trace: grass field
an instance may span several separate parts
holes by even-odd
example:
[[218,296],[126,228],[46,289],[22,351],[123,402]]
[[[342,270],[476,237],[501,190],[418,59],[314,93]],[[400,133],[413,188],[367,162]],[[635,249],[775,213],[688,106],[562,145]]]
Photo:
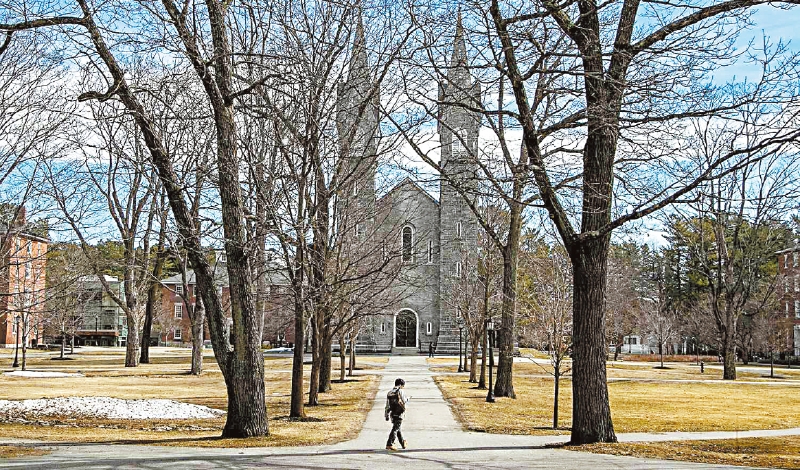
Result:
[[[304,421],[289,420],[291,358],[265,358],[265,381],[270,430],[270,437],[241,440],[219,440],[224,418],[204,420],[166,420],[145,421],[77,419],[62,417],[36,418],[38,425],[10,423],[0,424],[0,436],[55,441],[133,443],[152,443],[163,445],[238,447],[266,446],[310,445],[338,442],[355,436],[361,428],[379,384],[379,377],[371,374],[358,374],[354,377],[348,377],[345,383],[337,383],[338,369],[333,370],[333,391],[320,395],[320,406],[306,408],[308,418]],[[205,371],[199,376],[188,375],[190,350],[154,350],[151,363],[134,368],[123,368],[124,350],[80,351],[71,361],[54,361],[49,358],[59,353],[37,353],[29,357],[28,369],[70,372],[81,371],[84,377],[50,378],[29,378],[0,376],[0,399],[14,400],[71,396],[109,396],[117,398],[165,398],[222,409],[226,409],[227,397],[223,378],[211,355],[205,358]],[[358,357],[357,364],[362,369],[381,369],[388,359],[384,357]],[[306,387],[310,369],[306,366]]]
[[695,462],[722,465],[744,465],[754,467],[768,467],[788,469],[800,469],[800,436],[790,436],[786,437],[698,441],[678,441],[651,443],[596,444],[566,448],[597,453]]
[[[784,380],[768,380],[762,378],[756,382],[746,379],[733,383],[721,380],[721,372],[707,370],[705,375],[689,365],[675,366],[669,369],[655,369],[651,366],[626,365],[608,367],[610,403],[616,432],[647,432],[776,429],[800,426],[800,383]],[[517,400],[498,398],[495,404],[485,403],[486,390],[475,390],[475,385],[467,382],[467,375],[439,375],[436,380],[445,397],[455,405],[454,409],[466,428],[493,433],[534,434],[566,433],[571,420],[571,380],[562,378],[559,404],[560,430],[552,430],[553,396],[553,381],[548,372],[537,364],[514,363],[514,382]],[[453,371],[452,366],[439,365]],[[518,419],[523,413],[526,419]]]

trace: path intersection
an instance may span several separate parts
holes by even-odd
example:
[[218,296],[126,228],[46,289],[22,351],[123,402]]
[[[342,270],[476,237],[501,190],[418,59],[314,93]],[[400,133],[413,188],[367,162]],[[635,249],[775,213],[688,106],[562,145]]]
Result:
[[[399,468],[430,469],[589,469],[593,470],[628,469],[740,469],[745,468],[586,453],[546,447],[567,440],[568,436],[512,436],[463,431],[443,398],[423,357],[409,356],[392,356],[382,374],[380,388],[363,428],[357,439],[329,446],[277,448],[220,449],[94,444],[74,444],[53,446],[49,455],[0,461],[0,468],[37,469],[244,469],[249,468],[304,469],[342,468],[353,469],[386,469]],[[403,425],[404,436],[408,441],[409,449],[392,452],[384,449],[390,426],[384,419],[383,412],[386,394],[399,376],[406,380],[406,393],[411,397]],[[735,433],[670,433],[648,434],[618,434],[619,441],[659,441],[685,439],[715,439],[736,437]],[[791,430],[739,432],[738,437],[750,437],[800,434],[800,428]],[[14,444],[13,440],[5,439],[0,444]]]

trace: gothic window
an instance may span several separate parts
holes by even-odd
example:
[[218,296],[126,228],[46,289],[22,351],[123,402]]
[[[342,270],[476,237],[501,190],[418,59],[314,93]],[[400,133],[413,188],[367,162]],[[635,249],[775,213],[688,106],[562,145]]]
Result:
[[428,257],[428,263],[432,263],[433,261],[433,241],[429,241],[428,246],[427,259]]
[[455,275],[458,277],[462,276],[461,275],[461,263],[459,260],[456,264]]
[[380,325],[380,334],[386,334],[386,326],[385,322],[381,322]]
[[463,237],[462,236],[462,222],[460,221],[458,221],[456,225],[456,236],[459,238]]
[[453,129],[452,136],[452,154],[461,153],[466,153],[465,145],[467,144],[467,139],[466,130],[462,129]]
[[426,327],[426,334],[428,335],[432,335],[432,324],[431,322],[427,322]]
[[413,262],[413,231],[411,227],[407,226],[402,229],[402,262]]

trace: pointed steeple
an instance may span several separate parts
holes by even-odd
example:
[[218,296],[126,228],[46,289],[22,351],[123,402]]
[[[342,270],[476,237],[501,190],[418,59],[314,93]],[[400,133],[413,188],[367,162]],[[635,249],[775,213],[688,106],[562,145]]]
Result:
[[467,63],[467,58],[463,24],[461,11],[459,8],[457,16],[457,21],[455,34],[453,51],[451,61],[451,68],[466,67]]
[[348,81],[361,80],[368,81],[369,77],[369,69],[367,57],[365,33],[361,6],[358,7],[358,16],[349,67],[348,77]]

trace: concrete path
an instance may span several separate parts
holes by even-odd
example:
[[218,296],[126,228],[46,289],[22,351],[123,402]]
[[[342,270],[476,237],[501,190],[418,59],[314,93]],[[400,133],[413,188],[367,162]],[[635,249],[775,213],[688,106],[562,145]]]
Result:
[[[741,468],[592,454],[544,447],[567,440],[567,436],[511,436],[464,432],[456,421],[434,381],[423,357],[392,357],[383,373],[380,389],[362,431],[356,439],[336,445],[298,448],[214,449],[173,448],[148,446],[72,445],[54,447],[48,456],[0,461],[0,468],[49,469],[140,469],[159,468],[182,469],[217,469],[272,468],[311,469],[334,468],[371,469],[407,468],[430,469],[464,469],[475,468],[498,469],[586,469],[599,470],[622,469],[680,469]],[[410,449],[391,452],[384,449],[390,426],[383,418],[385,396],[398,376],[406,380],[406,391],[411,397],[403,428]],[[657,434],[619,435],[620,441],[653,440],[671,440],[680,435],[684,439],[708,438],[707,433],[665,433]],[[725,438],[724,433],[713,433],[716,438]]]

